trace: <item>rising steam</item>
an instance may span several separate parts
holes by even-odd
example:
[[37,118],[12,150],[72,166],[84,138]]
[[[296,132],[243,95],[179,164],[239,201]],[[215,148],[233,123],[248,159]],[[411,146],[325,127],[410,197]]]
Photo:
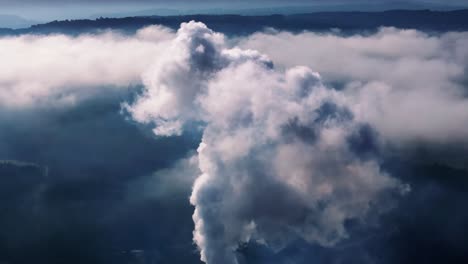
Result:
[[223,35],[210,30],[203,23],[183,23],[167,50],[144,76],[145,92],[132,104],[124,106],[136,121],[155,124],[154,133],[161,136],[180,135],[187,124],[192,122],[201,123],[203,127],[203,137],[198,150],[199,167],[202,173],[195,181],[190,201],[195,207],[193,218],[195,224],[194,239],[201,252],[201,259],[208,264],[237,264],[236,250],[240,244],[252,241],[263,243],[275,250],[284,247],[290,240],[299,238],[325,246],[332,246],[349,236],[345,224],[348,220],[363,221],[392,208],[392,193],[405,193],[409,188],[385,173],[373,155],[361,156],[354,152],[353,142],[358,142],[363,131],[371,129],[366,123],[356,121],[343,93],[324,86],[319,74],[306,67],[296,67],[278,71],[267,57],[255,51],[228,47]]

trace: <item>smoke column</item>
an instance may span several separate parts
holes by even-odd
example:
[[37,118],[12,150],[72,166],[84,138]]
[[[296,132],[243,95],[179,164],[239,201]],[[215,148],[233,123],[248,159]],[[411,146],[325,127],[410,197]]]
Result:
[[190,22],[182,24],[174,39],[154,64],[142,77],[146,89],[134,103],[123,105],[136,121],[154,125],[154,134],[161,136],[181,135],[185,125],[192,123],[202,124],[203,136],[198,151],[199,167],[202,173],[195,181],[190,201],[195,207],[193,218],[195,225],[194,240],[200,250],[202,260],[209,264],[238,264],[236,251],[241,244],[253,241],[264,244],[274,250],[280,250],[292,240],[300,238],[306,241],[329,247],[349,237],[345,222],[350,220],[361,222],[389,210],[394,204],[394,194],[402,194],[410,189],[383,171],[375,154],[358,155],[355,150],[365,133],[372,130],[368,124],[356,121],[343,92],[325,87],[319,74],[306,67],[295,67],[284,70],[277,70],[267,56],[255,51],[228,47],[224,35],[211,31],[203,23]]

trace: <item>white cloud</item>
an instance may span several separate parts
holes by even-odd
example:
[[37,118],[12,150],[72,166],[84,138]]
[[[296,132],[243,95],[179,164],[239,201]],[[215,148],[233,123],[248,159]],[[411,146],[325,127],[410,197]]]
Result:
[[164,42],[172,38],[174,34],[166,28],[154,26],[139,30],[134,36],[125,36],[115,32],[107,32],[95,35],[82,35],[75,37],[63,35],[25,35],[0,38],[0,103],[1,107],[16,108],[32,107],[39,105],[72,103],[80,98],[97,93],[97,86],[115,86],[126,87],[132,84],[140,83],[140,75],[154,60],[155,54],[159,54]]
[[353,109],[357,119],[371,124],[386,138],[397,144],[402,144],[414,141],[443,144],[457,142],[468,143],[468,104],[466,82],[466,74],[468,66],[468,33],[464,32],[432,35],[413,30],[400,30],[392,28],[382,28],[378,33],[370,35],[344,37],[333,34],[321,34],[308,32],[299,34],[293,34],[285,32],[272,33],[258,33],[239,41],[242,47],[256,49],[269,55],[278,66],[287,67],[299,64],[308,66],[321,73],[325,81],[344,86],[344,93],[348,98],[349,107]]

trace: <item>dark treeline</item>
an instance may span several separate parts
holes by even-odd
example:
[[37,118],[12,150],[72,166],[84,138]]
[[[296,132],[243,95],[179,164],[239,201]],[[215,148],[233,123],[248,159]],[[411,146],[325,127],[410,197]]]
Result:
[[90,32],[108,29],[116,29],[127,33],[131,33],[144,26],[156,24],[163,25],[175,29],[179,27],[180,23],[192,20],[202,21],[213,30],[229,34],[240,35],[249,34],[269,27],[281,30],[296,31],[310,30],[321,31],[332,29],[341,29],[346,33],[367,30],[371,31],[383,26],[402,28],[408,28],[429,31],[461,31],[468,30],[468,10],[446,11],[439,11],[419,10],[415,11],[405,10],[395,10],[382,12],[325,12],[304,14],[284,15],[251,16],[233,15],[193,15],[171,16],[157,16],[114,18],[99,18],[95,20],[74,20],[54,21],[49,23],[36,25],[23,29],[0,29],[0,34],[11,35],[30,33],[46,34],[53,33],[79,34],[85,32]]

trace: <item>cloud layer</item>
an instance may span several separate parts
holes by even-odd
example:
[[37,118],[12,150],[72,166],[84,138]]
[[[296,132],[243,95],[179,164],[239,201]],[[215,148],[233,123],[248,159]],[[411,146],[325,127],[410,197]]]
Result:
[[0,38],[0,55],[2,59],[0,63],[0,106],[11,108],[20,108],[51,104],[56,105],[73,103],[85,97],[93,96],[100,91],[96,87],[111,86],[127,87],[132,84],[140,83],[140,74],[154,61],[154,54],[159,54],[164,41],[170,39],[173,34],[169,29],[157,26],[152,26],[140,30],[134,35],[130,37],[114,32],[106,32],[96,35],[82,35],[75,37],[63,35],[51,35],[47,36],[25,35]]
[[258,33],[240,41],[242,47],[254,48],[266,53],[277,63],[286,67],[298,64],[307,65],[320,72],[325,80],[341,90],[349,97],[348,104],[358,120],[370,123],[385,138],[397,144],[411,143],[415,141],[444,144],[458,142],[468,143],[468,108],[466,75],[468,63],[468,51],[464,48],[468,40],[468,34],[464,32],[433,35],[413,30],[402,30],[391,28],[383,28],[378,33],[368,36],[363,35],[344,37],[333,34],[321,34],[311,33],[293,34],[285,32]]

